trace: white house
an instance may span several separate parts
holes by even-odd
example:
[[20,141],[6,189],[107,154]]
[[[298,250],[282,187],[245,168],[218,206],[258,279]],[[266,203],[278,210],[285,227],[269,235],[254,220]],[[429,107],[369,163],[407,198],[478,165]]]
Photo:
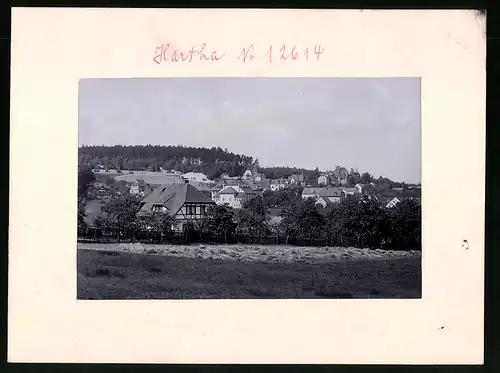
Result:
[[391,201],[390,200],[388,204],[387,202],[386,208],[392,208],[394,207],[401,202],[397,197],[394,197]]
[[210,182],[210,181],[207,177],[207,176],[202,173],[189,172],[182,175],[182,177],[183,179],[192,181],[201,182]]
[[130,194],[143,196],[150,193],[152,189],[151,188],[149,184],[145,183],[145,181],[141,179],[138,179],[131,185],[130,190]]
[[318,178],[318,184],[323,185],[324,185],[328,184],[329,178],[327,174],[321,174]]
[[247,180],[251,180],[253,175],[252,174],[251,170],[247,169],[244,173],[242,177],[243,179]]
[[247,198],[246,193],[238,186],[226,186],[220,191],[214,194],[213,197],[214,202],[218,205],[227,205],[233,208],[238,209],[242,208],[244,203]]
[[278,180],[276,179],[274,179],[270,181],[270,187],[271,191],[278,191],[280,189],[280,185]]
[[360,193],[357,188],[341,188],[342,192],[344,195],[345,196],[350,195],[354,195],[358,193]]

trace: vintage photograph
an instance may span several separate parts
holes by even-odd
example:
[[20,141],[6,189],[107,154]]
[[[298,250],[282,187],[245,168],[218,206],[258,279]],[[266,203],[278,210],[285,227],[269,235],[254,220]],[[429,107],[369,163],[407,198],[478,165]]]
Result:
[[79,81],[78,156],[78,192],[77,299],[318,299],[421,298],[421,78],[308,78],[198,77],[194,78],[139,78],[83,79]]

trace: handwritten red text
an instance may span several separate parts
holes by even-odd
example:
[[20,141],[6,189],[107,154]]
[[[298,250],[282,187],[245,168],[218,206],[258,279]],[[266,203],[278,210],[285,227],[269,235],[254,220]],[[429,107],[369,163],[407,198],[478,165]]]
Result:
[[[279,45],[260,46],[248,45],[240,49],[234,55],[238,61],[244,64],[257,60],[263,60],[272,63],[283,61],[306,61],[315,60],[319,61],[324,52],[324,48],[320,45],[299,46],[283,44]],[[220,53],[214,49],[209,49],[205,42],[198,47],[194,46],[189,49],[184,49],[174,48],[170,42],[156,47],[154,53],[153,60],[155,64],[170,63],[191,63],[195,61],[208,61],[215,62],[224,58],[227,53]]]
[[195,46],[188,50],[183,51],[171,48],[171,43],[167,43],[155,48],[153,60],[156,64],[159,64],[169,62],[176,63],[181,62],[185,62],[190,63],[194,60],[205,61],[218,61],[222,59],[225,55],[225,53],[220,54],[215,50],[208,50],[205,42],[199,48]]

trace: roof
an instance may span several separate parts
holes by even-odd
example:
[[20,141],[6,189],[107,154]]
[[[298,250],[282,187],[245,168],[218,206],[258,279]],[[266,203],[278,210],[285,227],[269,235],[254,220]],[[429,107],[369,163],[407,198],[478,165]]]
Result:
[[322,188],[318,193],[319,196],[322,197],[334,197],[341,196],[341,189],[337,187],[328,187],[326,188]]
[[226,188],[219,193],[220,194],[234,194],[232,195],[238,194],[238,190],[237,192],[234,188],[230,187],[227,187],[229,188]]
[[321,197],[332,197],[341,196],[341,189],[337,187],[325,187],[321,188],[304,188],[302,194],[309,195],[317,195]]
[[197,177],[208,180],[208,178],[205,174],[197,172],[188,172],[182,175],[183,178],[192,177]]
[[317,194],[317,190],[322,189],[320,188],[309,188],[307,187],[303,189],[302,193],[303,195],[306,194]]
[[177,184],[160,186],[152,191],[153,192],[140,201],[145,203],[139,213],[145,213],[152,210],[153,205],[161,205],[167,208],[170,215],[175,215],[185,203],[196,203],[215,204],[215,202],[188,183]]
[[258,187],[265,189],[269,189],[270,187],[270,181],[267,179],[262,179],[262,180],[258,182],[254,182],[254,184],[257,188]]
[[357,188],[342,188],[342,190],[348,193],[355,193],[357,192]]

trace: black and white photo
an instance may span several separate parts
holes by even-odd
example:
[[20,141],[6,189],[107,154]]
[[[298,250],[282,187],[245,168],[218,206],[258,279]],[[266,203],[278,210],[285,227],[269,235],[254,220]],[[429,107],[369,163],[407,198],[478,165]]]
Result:
[[268,298],[272,299],[421,298],[421,91],[420,78],[149,78],[81,79],[79,83],[78,216],[77,299],[229,299]]

